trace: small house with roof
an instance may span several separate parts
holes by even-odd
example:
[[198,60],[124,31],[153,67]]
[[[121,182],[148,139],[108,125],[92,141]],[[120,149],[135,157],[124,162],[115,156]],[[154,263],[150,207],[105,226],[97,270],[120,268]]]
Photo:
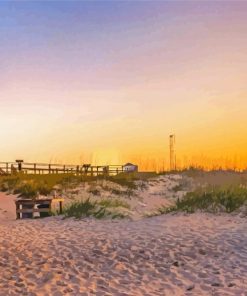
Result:
[[127,164],[123,165],[123,171],[126,172],[137,172],[138,170],[138,166],[131,163],[125,163]]

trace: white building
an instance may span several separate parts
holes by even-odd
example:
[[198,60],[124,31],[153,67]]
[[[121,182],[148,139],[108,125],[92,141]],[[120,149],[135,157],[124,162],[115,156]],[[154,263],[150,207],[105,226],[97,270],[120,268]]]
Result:
[[131,163],[125,163],[127,164],[123,165],[123,171],[126,172],[137,172],[138,170],[138,166]]

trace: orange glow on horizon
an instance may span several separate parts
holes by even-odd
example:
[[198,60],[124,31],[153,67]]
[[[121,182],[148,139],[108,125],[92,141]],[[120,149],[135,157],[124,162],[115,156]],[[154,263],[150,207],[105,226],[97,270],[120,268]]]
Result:
[[0,79],[0,138],[1,142],[0,161],[10,161],[20,158],[30,162],[44,162],[110,164],[136,163],[142,171],[169,169],[169,134],[174,133],[176,137],[177,167],[201,166],[208,169],[218,167],[243,169],[247,168],[247,83],[247,40],[246,36],[247,14],[247,4],[242,2],[212,3],[195,3],[163,2],[151,3],[107,2],[111,9],[105,9],[97,2],[53,3],[51,8],[49,3],[23,3],[22,8],[14,3],[1,5],[1,37],[2,45],[0,49],[1,68]]

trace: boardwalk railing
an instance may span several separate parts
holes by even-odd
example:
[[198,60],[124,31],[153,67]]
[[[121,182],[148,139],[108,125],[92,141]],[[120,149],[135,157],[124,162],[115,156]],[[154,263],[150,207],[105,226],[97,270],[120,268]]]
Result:
[[98,166],[94,166],[90,164],[74,165],[53,164],[37,163],[26,163],[21,160],[16,160],[16,162],[0,162],[0,175],[7,175],[14,174],[22,172],[28,174],[66,174],[70,173],[78,175],[87,175],[91,176],[106,175],[115,175],[124,171],[123,165],[112,165]]

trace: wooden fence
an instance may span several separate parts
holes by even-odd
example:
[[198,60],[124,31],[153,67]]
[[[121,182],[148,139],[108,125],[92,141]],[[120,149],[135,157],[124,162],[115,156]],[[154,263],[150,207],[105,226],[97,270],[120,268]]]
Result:
[[16,162],[0,162],[0,175],[7,175],[19,173],[21,172],[27,174],[69,174],[94,176],[103,175],[115,175],[124,171],[123,165],[116,165],[94,166],[89,164],[75,165],[52,164],[38,163],[26,163],[21,160],[17,160]]

